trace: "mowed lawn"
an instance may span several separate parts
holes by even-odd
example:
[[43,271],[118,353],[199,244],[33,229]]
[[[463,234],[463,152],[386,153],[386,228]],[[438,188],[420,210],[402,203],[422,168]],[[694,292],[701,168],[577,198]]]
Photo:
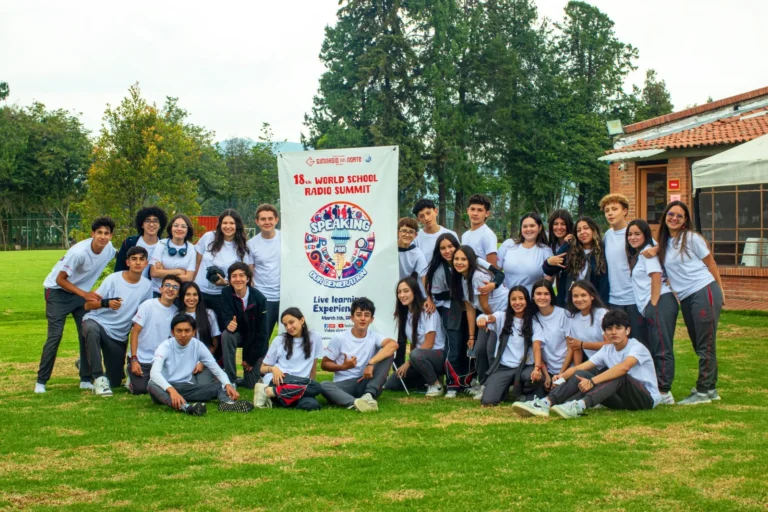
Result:
[[[359,510],[368,512],[382,510],[768,510],[768,316],[731,312],[722,315],[718,343],[721,402],[687,408],[663,406],[648,412],[593,411],[579,420],[517,418],[508,405],[483,410],[474,399],[426,399],[423,395],[383,394],[379,413],[366,414],[328,408],[313,414],[287,410],[257,410],[248,415],[220,413],[210,406],[207,417],[189,417],[151,403],[149,397],[132,397],[122,388],[106,400],[79,389],[74,361],[78,355],[74,324],[69,319],[52,380],[45,395],[32,394],[46,328],[42,282],[63,251],[0,253],[0,508],[61,509],[81,510],[89,506],[130,510],[165,509]],[[696,379],[696,361],[682,324],[678,325],[676,344],[677,374],[673,393],[684,398]],[[391,314],[392,303],[380,305],[380,314]]]

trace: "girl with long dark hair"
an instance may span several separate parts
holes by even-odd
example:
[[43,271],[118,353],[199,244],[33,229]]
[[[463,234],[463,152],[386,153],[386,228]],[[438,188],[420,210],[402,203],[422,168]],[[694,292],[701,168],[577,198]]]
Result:
[[315,397],[321,393],[321,387],[315,379],[318,360],[322,359],[324,349],[322,339],[319,333],[309,329],[304,316],[298,308],[292,307],[285,310],[280,317],[285,330],[271,344],[261,366],[261,371],[264,375],[263,382],[255,385],[254,392],[254,399],[256,408],[271,408],[273,404],[283,407],[291,407],[302,410],[311,411],[320,409],[320,405]]
[[187,215],[179,214],[172,218],[167,227],[167,237],[160,240],[159,244],[149,260],[149,273],[152,279],[152,287],[155,297],[159,297],[162,280],[166,275],[177,275],[185,283],[193,280],[196,266],[196,254],[193,248],[189,243],[194,233],[191,219]]
[[571,287],[568,293],[567,309],[571,316],[566,341],[568,345],[568,352],[563,366],[569,367],[572,361],[574,365],[581,364],[586,357],[590,357],[605,344],[601,324],[603,318],[607,312],[605,304],[600,297],[592,283],[586,280],[577,280]]
[[217,360],[221,358],[220,338],[221,334],[215,312],[211,309],[207,309],[199,287],[195,282],[187,282],[182,284],[179,293],[178,299],[180,303],[179,310],[196,319],[197,330],[195,336],[206,345]]
[[[556,209],[550,215],[547,220],[548,230],[548,243],[554,255],[557,255],[565,245],[575,240],[574,233],[574,221],[569,211],[564,209]],[[567,293],[567,288],[565,288],[565,280],[567,273],[567,269],[562,268],[553,274],[556,293],[555,300],[557,305],[563,307],[565,303],[565,297]]]
[[544,383],[542,356],[542,348],[543,332],[540,324],[535,318],[535,307],[525,286],[519,285],[509,290],[506,309],[489,314],[480,315],[477,320],[477,328],[495,332],[498,336],[498,355],[490,366],[481,400],[484,406],[497,405],[508,396],[510,386],[514,386],[515,398],[532,393]]
[[547,242],[546,235],[541,217],[534,211],[523,216],[520,221],[519,233],[517,239],[508,239],[501,246],[498,251],[497,261],[499,266],[505,273],[505,287],[510,288],[519,285],[526,286],[530,294],[532,283],[545,276],[542,269],[542,265],[553,253]]
[[542,356],[543,354],[544,384],[545,391],[551,389],[551,377],[562,372],[567,368],[565,364],[568,351],[566,340],[570,323],[570,315],[565,309],[555,305],[555,297],[551,282],[541,279],[533,284],[532,299],[536,313],[535,317],[542,327],[543,339]]
[[444,358],[445,335],[438,313],[429,313],[424,310],[425,299],[422,295],[418,282],[411,275],[399,280],[396,289],[396,302],[394,316],[398,329],[398,352],[402,351],[404,356],[406,344],[410,341],[411,347],[409,360],[401,364],[394,373],[389,376],[384,388],[390,390],[402,390],[401,378],[407,388],[422,388],[427,385],[427,397],[442,396],[444,389],[440,382],[440,376],[443,372]]

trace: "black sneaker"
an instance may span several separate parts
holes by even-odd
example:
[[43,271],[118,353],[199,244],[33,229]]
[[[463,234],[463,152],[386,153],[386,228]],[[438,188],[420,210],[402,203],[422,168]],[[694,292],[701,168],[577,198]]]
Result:
[[248,413],[254,409],[253,403],[243,400],[238,401],[230,402],[220,402],[218,406],[218,410],[222,412],[237,412]]
[[207,412],[207,408],[205,403],[201,402],[194,402],[196,403],[189,404],[186,409],[185,412],[190,415],[197,416],[204,416]]

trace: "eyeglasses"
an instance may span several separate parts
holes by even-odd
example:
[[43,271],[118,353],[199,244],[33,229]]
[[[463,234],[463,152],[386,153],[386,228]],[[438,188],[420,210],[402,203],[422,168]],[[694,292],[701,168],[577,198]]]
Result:
[[672,213],[671,211],[666,214],[668,218],[674,218],[680,220],[684,220],[686,215],[673,212]]
[[160,223],[159,219],[155,218],[148,218],[144,220],[144,224],[150,224],[159,225]]
[[164,283],[162,286],[163,288],[172,289],[176,291],[177,291],[181,288],[177,285],[176,285],[169,283]]
[[174,224],[173,223],[172,228],[181,228],[188,229],[188,228],[187,224]]
[[404,236],[414,236],[416,235],[416,231],[412,230],[404,229],[400,229],[398,233]]

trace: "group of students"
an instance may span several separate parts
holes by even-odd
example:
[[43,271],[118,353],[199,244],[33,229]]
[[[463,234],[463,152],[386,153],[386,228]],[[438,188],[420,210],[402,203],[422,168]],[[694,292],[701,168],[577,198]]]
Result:
[[[719,274],[705,240],[693,230],[688,206],[675,200],[665,210],[657,245],[645,220],[627,222],[628,200],[620,194],[608,194],[600,204],[610,228],[602,237],[598,223],[586,216],[573,221],[567,210],[557,210],[548,217],[548,234],[538,213],[522,217],[518,236],[499,245],[487,223],[491,200],[479,194],[469,198],[470,229],[460,237],[437,223],[437,209],[431,200],[421,198],[413,208],[414,217],[398,221],[400,276],[395,292],[397,334],[391,339],[370,328],[377,307],[367,298],[359,298],[350,305],[351,329],[336,335],[324,349],[320,334],[310,329],[300,310],[290,306],[279,315],[280,241],[278,210],[270,205],[259,205],[255,220],[261,232],[247,241],[242,217],[230,208],[220,214],[217,227],[191,246],[192,224],[186,215],[176,215],[168,223],[166,213],[154,206],[136,213],[137,235],[126,239],[117,256],[115,271],[94,291],[90,291],[115,252],[110,242],[115,223],[105,216],[93,221],[91,238],[74,245],[54,267],[44,283],[49,334],[42,353],[35,393],[45,393],[67,316],[74,316],[80,341],[80,387],[106,397],[125,380],[131,394],[149,393],[153,401],[195,415],[205,414],[205,401],[219,399],[219,410],[250,412],[254,404],[239,399],[238,387],[253,388],[255,407],[283,406],[307,410],[320,409],[319,394],[332,404],[364,412],[377,410],[381,390],[426,389],[427,397],[471,395],[489,407],[514,398],[513,410],[523,415],[549,415],[550,408],[564,417],[577,417],[587,408],[601,404],[614,408],[641,409],[676,403],[670,391],[674,375],[673,337],[679,302],[699,361],[699,379],[684,405],[718,401],[715,338],[723,297]],[[315,379],[317,361],[334,379],[319,384]],[[278,319],[285,329],[270,346],[269,337]],[[237,348],[242,347],[242,377],[238,377]]]

